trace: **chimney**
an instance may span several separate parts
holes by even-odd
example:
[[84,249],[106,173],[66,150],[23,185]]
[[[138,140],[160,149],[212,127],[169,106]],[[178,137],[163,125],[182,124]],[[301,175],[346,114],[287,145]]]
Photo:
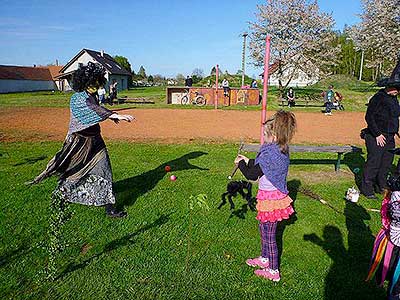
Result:
[[101,50],[101,56],[104,57],[104,50]]
[[33,67],[36,68],[36,64],[34,64]]
[[59,64],[58,59],[56,59],[56,66],[60,65]]

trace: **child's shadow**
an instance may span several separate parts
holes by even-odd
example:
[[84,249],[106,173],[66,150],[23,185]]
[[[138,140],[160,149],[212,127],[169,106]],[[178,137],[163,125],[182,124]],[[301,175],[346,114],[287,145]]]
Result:
[[365,225],[364,220],[370,219],[370,216],[364,208],[354,203],[347,202],[344,213],[346,218],[346,225],[348,233],[348,249],[345,248],[342,234],[337,227],[329,225],[325,226],[322,238],[318,237],[315,233],[311,234],[307,234],[303,236],[304,240],[310,241],[324,249],[333,262],[328,274],[325,279],[325,300],[352,299],[384,299],[385,295],[384,290],[369,282],[365,282],[369,264],[374,238],[369,227]]
[[117,198],[117,206],[120,208],[126,206],[130,206],[134,204],[138,197],[146,193],[155,187],[159,181],[163,179],[166,174],[165,167],[170,166],[173,172],[177,171],[193,169],[200,170],[209,170],[208,168],[204,168],[193,165],[188,161],[207,154],[209,153],[198,151],[193,151],[178,158],[164,163],[153,169],[136,176],[118,181],[114,183],[114,188]]
[[[279,261],[280,261],[282,253],[283,253],[283,234],[287,226],[289,226],[293,224],[297,221],[297,217],[295,213],[288,219],[283,220],[280,222],[278,222],[276,234],[276,240],[278,249],[279,257]],[[295,203],[297,196],[298,191],[301,185],[300,181],[296,179],[292,180],[290,180],[287,184],[289,192],[289,195],[293,201],[292,205],[295,210]]]

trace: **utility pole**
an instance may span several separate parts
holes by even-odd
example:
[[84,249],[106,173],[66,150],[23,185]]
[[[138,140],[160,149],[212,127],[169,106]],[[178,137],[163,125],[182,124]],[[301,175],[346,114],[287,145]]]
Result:
[[364,51],[362,48],[361,52],[362,50],[361,55],[361,61],[360,70],[359,77],[359,81],[361,81],[362,77],[363,69],[364,55]]
[[242,34],[243,38],[243,42],[242,57],[242,86],[244,86],[245,72],[245,60],[246,42],[246,38],[248,35],[247,31]]

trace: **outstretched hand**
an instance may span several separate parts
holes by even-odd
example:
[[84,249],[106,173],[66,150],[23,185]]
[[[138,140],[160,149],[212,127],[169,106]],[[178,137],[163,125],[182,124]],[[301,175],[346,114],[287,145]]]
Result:
[[109,118],[115,122],[117,124],[120,122],[118,121],[123,121],[130,122],[134,120],[135,118],[133,116],[129,115],[120,115],[115,113],[113,114],[109,117]]

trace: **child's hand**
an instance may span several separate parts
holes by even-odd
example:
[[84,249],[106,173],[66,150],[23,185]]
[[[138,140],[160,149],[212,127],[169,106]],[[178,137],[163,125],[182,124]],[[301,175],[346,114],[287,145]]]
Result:
[[238,163],[242,160],[245,160],[246,164],[247,164],[249,160],[250,159],[243,155],[238,154],[240,155],[237,155],[237,156],[234,161],[235,164],[240,164]]

